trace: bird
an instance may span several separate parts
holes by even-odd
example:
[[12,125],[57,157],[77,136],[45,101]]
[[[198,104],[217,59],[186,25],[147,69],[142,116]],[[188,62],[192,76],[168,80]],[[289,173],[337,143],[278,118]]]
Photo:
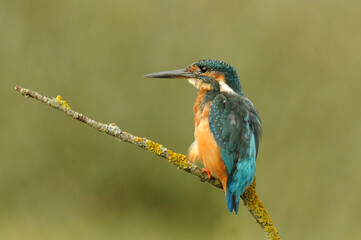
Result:
[[192,162],[201,161],[210,178],[212,173],[221,181],[226,197],[227,207],[230,212],[238,213],[240,197],[247,187],[252,183],[254,179],[260,138],[262,133],[260,116],[253,104],[244,94],[238,74],[234,67],[222,61],[213,59],[205,59],[194,63],[183,69],[158,72],[145,75],[145,77],[154,78],[162,78],[185,79],[191,84],[198,89],[198,94],[193,109],[195,117],[194,121],[195,129],[194,136],[195,140],[188,149],[188,160]]

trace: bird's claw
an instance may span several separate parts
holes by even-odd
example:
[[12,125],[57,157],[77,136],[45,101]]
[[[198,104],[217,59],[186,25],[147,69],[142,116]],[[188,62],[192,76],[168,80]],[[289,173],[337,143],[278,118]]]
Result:
[[208,177],[209,181],[210,180],[212,176],[210,171],[205,168],[202,168],[203,171],[207,173]]

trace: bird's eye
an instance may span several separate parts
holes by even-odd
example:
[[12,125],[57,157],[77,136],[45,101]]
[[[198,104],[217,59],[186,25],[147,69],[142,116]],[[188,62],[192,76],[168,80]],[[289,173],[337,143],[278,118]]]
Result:
[[203,66],[204,67],[200,67],[201,72],[204,73],[208,71],[207,67]]

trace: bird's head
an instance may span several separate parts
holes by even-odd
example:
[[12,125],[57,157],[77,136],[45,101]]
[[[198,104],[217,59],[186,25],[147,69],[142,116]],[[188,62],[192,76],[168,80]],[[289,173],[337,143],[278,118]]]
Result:
[[235,93],[239,94],[244,95],[243,93],[238,75],[236,71],[233,67],[226,63],[221,61],[211,59],[213,60],[201,60],[197,62],[192,64],[188,67],[184,69],[175,70],[159,72],[145,75],[145,77],[156,78],[167,78],[186,79],[193,85],[197,88],[202,90],[211,91],[218,91],[222,92]]

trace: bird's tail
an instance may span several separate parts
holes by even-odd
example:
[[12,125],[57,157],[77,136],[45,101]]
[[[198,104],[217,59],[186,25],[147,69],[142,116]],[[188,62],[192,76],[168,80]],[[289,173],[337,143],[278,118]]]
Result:
[[239,213],[238,212],[240,196],[241,195],[234,191],[233,192],[228,180],[227,185],[226,194],[227,204],[227,205],[229,212],[235,211],[235,214]]

